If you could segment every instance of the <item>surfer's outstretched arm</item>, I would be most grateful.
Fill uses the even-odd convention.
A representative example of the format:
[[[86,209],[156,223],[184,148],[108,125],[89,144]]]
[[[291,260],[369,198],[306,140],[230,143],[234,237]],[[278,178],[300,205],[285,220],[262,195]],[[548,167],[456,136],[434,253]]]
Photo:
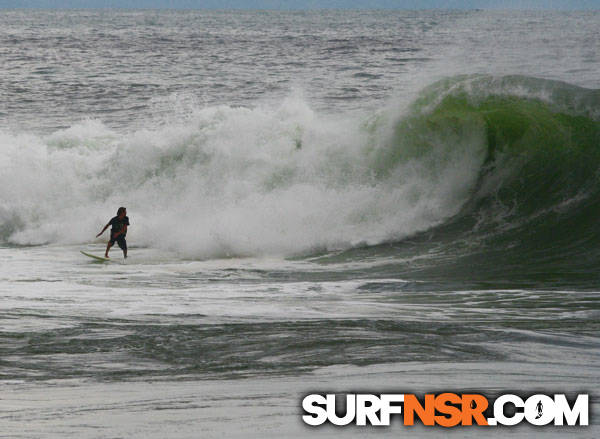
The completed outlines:
[[[104,227],[100,233],[96,235],[96,237],[100,237],[109,226],[111,224],[109,223],[105,226]]]

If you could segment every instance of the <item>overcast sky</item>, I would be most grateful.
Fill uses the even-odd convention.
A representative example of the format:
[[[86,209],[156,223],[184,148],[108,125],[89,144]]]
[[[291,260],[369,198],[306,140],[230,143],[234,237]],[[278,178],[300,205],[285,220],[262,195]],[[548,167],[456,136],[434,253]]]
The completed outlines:
[[[383,8],[416,9],[442,8],[447,9],[479,8],[490,9],[514,8],[521,9],[600,9],[600,0],[420,0],[372,0],[368,1],[350,0],[0,0],[0,8],[144,8],[221,9],[237,8],[246,9],[307,9],[330,8],[366,8],[370,9]]]

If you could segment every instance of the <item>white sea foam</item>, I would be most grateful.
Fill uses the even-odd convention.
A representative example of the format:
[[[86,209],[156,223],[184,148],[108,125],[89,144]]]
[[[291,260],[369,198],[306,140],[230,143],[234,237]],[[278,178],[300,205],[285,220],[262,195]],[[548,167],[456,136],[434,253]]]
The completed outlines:
[[[88,243],[121,205],[127,206],[131,220],[130,241],[136,244],[174,250],[187,257],[207,257],[229,255],[290,254],[376,243],[402,237],[436,224],[459,209],[479,171],[484,152],[472,148],[479,139],[428,139],[431,147],[427,153],[401,163],[386,177],[377,176],[373,164],[380,153],[403,145],[392,144],[392,127],[399,115],[386,111],[376,116],[317,114],[296,92],[277,106],[263,105],[253,109],[216,106],[196,108],[178,122],[159,123],[131,132],[113,132],[98,121],[88,120],[47,136],[1,134],[3,151],[0,180],[4,239],[12,244]]]

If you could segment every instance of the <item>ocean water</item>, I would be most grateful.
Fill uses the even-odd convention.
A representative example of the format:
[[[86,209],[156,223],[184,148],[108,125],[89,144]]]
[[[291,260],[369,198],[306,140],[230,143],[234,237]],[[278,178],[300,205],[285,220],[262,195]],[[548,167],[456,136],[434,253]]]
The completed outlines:
[[[2,437],[110,438],[285,437],[362,437],[368,435],[428,437],[598,437],[596,394],[600,394],[600,47],[600,12],[438,11],[59,11],[1,10],[0,15],[0,427]],[[306,427],[301,420],[303,395],[317,391],[390,393],[399,390],[411,393],[454,391],[591,394],[590,427],[470,429],[407,428],[397,425],[384,429]],[[125,262],[116,246],[111,251],[112,263],[96,263],[79,252],[103,253],[107,236],[94,238],[121,205],[127,207],[131,223],[127,236],[130,256]]]

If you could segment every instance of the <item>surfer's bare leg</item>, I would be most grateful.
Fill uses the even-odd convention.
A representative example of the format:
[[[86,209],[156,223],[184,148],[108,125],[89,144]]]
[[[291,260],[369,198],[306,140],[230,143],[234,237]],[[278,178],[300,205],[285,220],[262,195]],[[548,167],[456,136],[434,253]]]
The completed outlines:
[[[127,258],[127,244],[124,236],[120,236],[116,241],[118,245],[123,252],[124,258]]]
[[[109,258],[108,253],[113,244],[110,240],[107,245],[107,247],[105,253],[105,258]]]

